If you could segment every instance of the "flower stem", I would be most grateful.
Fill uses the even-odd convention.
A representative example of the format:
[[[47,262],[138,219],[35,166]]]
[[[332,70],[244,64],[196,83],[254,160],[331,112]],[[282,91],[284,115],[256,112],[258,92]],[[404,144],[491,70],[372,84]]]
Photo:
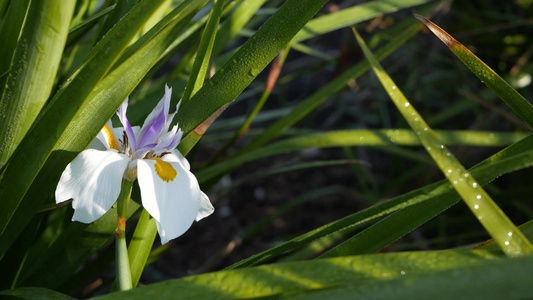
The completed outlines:
[[[130,199],[133,182],[125,178],[122,180],[121,191],[117,203],[117,217],[116,240],[116,278],[118,286],[118,290],[122,291],[132,289],[131,274],[129,264],[125,232],[128,206]]]

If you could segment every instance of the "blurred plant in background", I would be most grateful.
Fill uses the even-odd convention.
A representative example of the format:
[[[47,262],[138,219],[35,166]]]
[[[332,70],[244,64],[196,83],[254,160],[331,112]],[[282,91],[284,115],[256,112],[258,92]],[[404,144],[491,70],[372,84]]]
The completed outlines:
[[[0,202],[0,295],[14,295],[28,299],[48,297],[156,298],[326,298],[353,297],[414,299],[423,296],[438,298],[530,298],[533,293],[528,287],[533,274],[531,248],[533,208],[530,203],[533,156],[531,89],[532,1],[328,0],[143,0],[98,1],[94,0],[0,0],[0,55]],[[89,225],[71,221],[72,205],[55,205],[54,191],[66,165],[90,144],[109,119],[118,127],[114,113],[129,95],[128,119],[132,125],[140,125],[160,99],[166,83],[173,88],[170,108],[183,101],[172,125],[178,123],[185,134],[177,149],[187,157],[201,187],[213,202],[215,213],[163,247],[156,238],[157,224],[141,206],[141,198],[135,186],[127,212],[127,249],[133,286],[146,285],[124,292],[107,293],[115,290],[113,264],[117,206]],[[443,44],[412,16],[412,12],[428,17],[466,47],[446,39]],[[362,35],[356,41],[350,26]]]

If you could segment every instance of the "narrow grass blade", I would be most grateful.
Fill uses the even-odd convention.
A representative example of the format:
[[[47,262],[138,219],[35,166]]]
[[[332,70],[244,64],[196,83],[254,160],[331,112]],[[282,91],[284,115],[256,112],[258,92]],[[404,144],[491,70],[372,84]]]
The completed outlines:
[[[178,16],[173,24],[167,26],[146,44],[134,53],[119,66],[105,77],[94,89],[88,97],[89,101],[82,105],[54,146],[54,150],[48,158],[29,190],[19,208],[16,212],[5,234],[0,237],[0,257],[24,227],[35,212],[41,208],[46,198],[41,196],[45,194],[52,194],[64,168],[74,157],[88,145],[122,102],[126,98],[182,30],[192,16]]]
[[[219,22],[221,17],[224,0],[215,0],[209,15],[206,26],[204,30],[192,68],[188,83],[181,101],[183,105],[203,86],[209,64],[211,58],[211,54],[217,33]]]
[[[300,42],[319,35],[338,29],[354,25],[358,23],[372,19],[380,15],[394,12],[403,9],[420,5],[431,2],[432,0],[379,0],[375,1],[370,1],[318,17],[310,21],[295,37],[294,42]]]
[[[7,8],[6,15],[0,14],[3,18],[0,23],[0,39],[3,44],[0,48],[0,57],[3,57],[0,61],[0,94],[3,93],[8,72],[10,71],[13,55],[19,38],[22,32],[24,23],[30,4],[30,0],[21,0],[19,1],[12,1]],[[1,4],[6,5],[8,1],[5,1]]]
[[[300,150],[313,147],[369,146],[381,146],[400,145],[411,146],[420,145],[420,142],[413,131],[402,129],[385,129],[383,130],[353,130],[337,131],[309,134],[287,139],[268,145],[256,150],[235,157],[229,158],[219,163],[207,168],[201,170],[195,174],[201,182],[222,175],[232,169],[245,163],[259,158],[287,152]],[[511,144],[528,135],[527,133],[501,133],[474,131],[434,131],[441,144],[448,145],[495,146],[503,146]]]
[[[44,299],[67,300],[73,300],[77,299],[56,291],[48,289],[36,287],[24,287],[26,288],[21,288],[10,290],[0,292],[0,297],[5,297],[8,299],[23,299],[27,300],[38,299]]]
[[[442,40],[451,51],[485,84],[519,116],[533,128],[533,105],[529,102],[488,66],[463,45],[445,31],[429,20],[419,15],[414,16],[428,27],[438,38]]]
[[[21,273],[21,278],[19,286],[39,286],[56,289],[64,282],[68,280],[76,270],[107,242],[109,241],[110,233],[116,229],[116,217],[117,213],[116,208],[112,208],[97,221],[89,225],[78,222],[71,222],[69,218],[63,221],[68,222],[64,229],[59,231],[59,235],[53,235],[53,239],[50,238],[49,233],[40,237],[33,246],[30,251],[24,267]],[[140,206],[135,201],[130,201],[127,214],[129,218]],[[53,227],[47,230],[54,231]]]
[[[236,37],[238,33],[248,22],[255,14],[257,11],[267,0],[242,0],[239,5],[224,21],[220,27],[217,34],[213,48],[213,56],[216,57],[228,44],[231,41]]]
[[[12,62],[9,55],[4,62],[11,62],[10,69],[0,103],[0,139],[1,143],[0,152],[0,168],[2,168],[27,132],[46,102],[49,98],[62,55],[68,32],[70,21],[76,4],[72,1],[66,2],[59,0],[44,0],[31,2],[24,28],[18,42],[6,41],[16,45]],[[9,48],[9,43],[2,47]],[[5,23],[6,27],[11,25]]]
[[[332,95],[346,85],[349,80],[357,78],[366,72],[370,67],[368,62],[364,61],[354,66],[340,75],[308,98],[301,102],[288,114],[276,121],[262,132],[262,134],[255,138],[238,151],[235,156],[239,156],[243,153],[256,149],[264,145],[269,141],[276,137],[288,128],[303,118],[328,99]],[[397,49],[418,32],[420,25],[413,24],[378,51],[377,56],[380,60],[385,58]]]
[[[3,234],[6,227],[34,179],[56,144],[59,136],[65,129],[91,92],[98,81],[102,78],[135,35],[156,8],[160,6],[164,0],[142,1],[125,17],[95,47],[89,56],[91,57],[72,78],[67,81],[55,95],[39,119],[22,141],[12,157],[9,164],[5,167],[0,185],[0,198],[3,202],[3,208],[0,212],[0,234]]]
[[[533,297],[533,292],[527,288],[533,272],[529,266],[533,261],[531,255],[523,258],[491,261],[465,266],[459,266],[454,269],[403,276],[390,280],[371,280],[364,283],[324,289],[277,297],[277,299],[303,299],[308,300],[329,298],[334,299],[352,299],[356,298],[373,299],[403,299],[408,300],[420,298],[421,294],[425,298],[434,300],[463,299],[527,299]],[[408,274],[405,270],[403,274]]]
[[[132,238],[128,248],[128,253],[133,287],[136,287],[140,279],[143,270],[151,250],[157,234],[157,229],[155,221],[144,208],[143,209]]]
[[[284,253],[330,234],[367,222],[413,205],[434,199],[436,197],[447,197],[446,194],[452,194],[459,200],[458,196],[451,185],[446,179],[442,181],[432,184],[370,207],[366,209],[325,225],[321,227],[290,240],[278,246],[272,248],[243,260],[227,268],[232,269],[246,267],[263,263]],[[483,185],[504,174],[516,171],[533,165],[533,136],[530,136],[501,151],[469,170]]]
[[[361,37],[354,29],[355,36],[366,57],[384,88],[388,92],[390,97],[409,125],[413,130],[424,147],[453,186],[483,226],[498,243],[504,252],[510,256],[517,256],[533,252],[533,248],[527,238],[523,235],[494,202],[476,180],[459,162],[439,140],[432,130],[426,123],[379,64],[370,51]]]
[[[188,133],[195,128],[224,105],[233,101],[268,64],[279,52],[323,5],[328,0],[310,0],[305,2],[298,0],[287,0],[274,15],[265,22],[252,38],[248,40],[226,64],[180,109],[176,120],[184,132]],[[272,34],[276,34],[276,39],[272,39]]]
[[[365,299],[377,293],[376,285],[385,288],[378,293],[385,296],[377,299],[390,299],[398,296],[404,299],[412,299],[429,293],[433,295],[446,294],[450,287],[458,286],[462,292],[470,287],[469,296],[475,297],[475,293],[490,294],[487,290],[504,298],[510,293],[514,296],[528,297],[533,294],[527,283],[533,273],[529,266],[533,261],[531,256],[514,259],[502,258],[486,251],[433,251],[431,252],[411,252],[388,254],[357,256],[278,264],[238,270],[216,272],[153,284],[122,293],[102,296],[95,299],[144,299],[179,294],[188,299],[216,299],[220,298],[245,299],[287,296],[291,298],[306,292],[323,291],[318,299],[352,299],[353,295],[342,293],[344,289],[355,290],[360,297]],[[409,285],[410,280],[422,280],[428,277],[427,284]],[[327,294],[327,290],[340,291],[344,297],[339,298]],[[402,289],[390,285],[396,281],[401,281]],[[486,283],[494,284],[498,282],[503,283],[489,287]],[[510,292],[507,286],[512,286],[516,291]],[[304,293],[304,298],[314,294]],[[403,296],[409,294],[411,298]]]

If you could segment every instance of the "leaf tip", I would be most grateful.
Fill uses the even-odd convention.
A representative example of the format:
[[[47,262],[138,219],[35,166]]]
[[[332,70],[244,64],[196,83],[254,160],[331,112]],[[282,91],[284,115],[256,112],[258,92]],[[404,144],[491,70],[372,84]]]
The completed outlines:
[[[421,22],[429,29],[442,41],[449,47],[451,47],[455,45],[461,45],[458,41],[441,28],[431,21],[423,16],[417,14],[413,14],[413,16],[419,20]]]

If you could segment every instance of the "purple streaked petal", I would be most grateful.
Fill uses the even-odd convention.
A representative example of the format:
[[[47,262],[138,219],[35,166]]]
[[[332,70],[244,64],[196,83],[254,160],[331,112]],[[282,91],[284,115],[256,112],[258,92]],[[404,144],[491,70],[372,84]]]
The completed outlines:
[[[117,112],[117,115],[119,119],[123,125],[127,136],[128,138],[128,144],[130,147],[132,151],[136,151],[137,144],[136,141],[135,135],[127,117],[126,114],[129,99],[127,97],[126,99],[119,108]],[[125,148],[127,148],[125,144]]]
[[[167,120],[170,103],[171,93],[172,89],[167,86],[165,88],[165,94],[158,104],[154,109],[148,116],[145,121],[142,127],[138,137],[138,148],[144,148],[148,146],[148,144],[154,144],[165,130],[166,127],[168,131]]]
[[[174,113],[168,115],[168,117],[165,128],[163,132],[166,133],[169,129],[172,122],[176,114],[178,113],[180,105],[181,105],[181,99],[176,106],[175,111]]]
[[[178,127],[179,126],[175,125],[172,130],[166,133],[161,139],[157,145],[154,149],[154,152],[167,151],[175,149],[181,140],[183,133]]]

